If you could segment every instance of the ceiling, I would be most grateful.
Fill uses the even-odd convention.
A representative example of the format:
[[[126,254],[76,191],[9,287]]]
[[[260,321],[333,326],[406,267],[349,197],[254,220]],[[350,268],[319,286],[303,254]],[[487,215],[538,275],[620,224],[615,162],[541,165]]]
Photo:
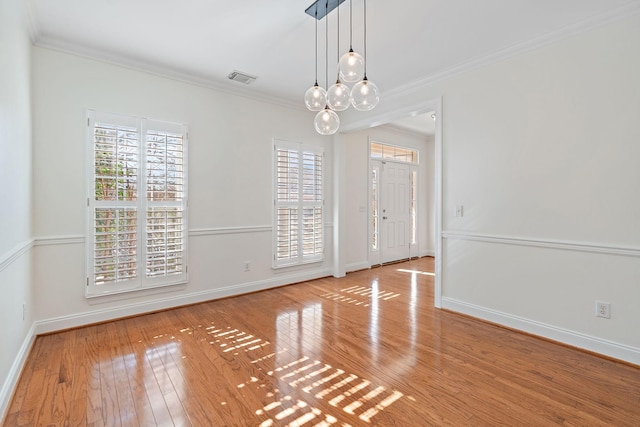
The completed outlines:
[[[436,116],[434,111],[420,114],[395,121],[389,124],[391,126],[396,128],[425,136],[435,135],[435,122]]]
[[[59,49],[228,90],[301,106],[304,92],[314,83],[314,19],[303,12],[313,0],[253,0],[231,1],[209,0],[25,0],[28,6],[33,44]],[[640,0],[401,0],[395,1],[369,0],[367,4],[367,69],[369,79],[379,86],[382,97],[400,88],[434,76],[443,75],[471,64],[528,46],[535,42],[574,32],[640,9]],[[337,15],[335,11],[329,14],[329,83],[334,81],[337,56]],[[353,48],[363,53],[363,0],[353,0]],[[340,6],[341,54],[348,49],[349,21],[349,1]],[[324,36],[325,18],[319,22],[319,83],[325,87]],[[247,85],[225,79],[233,69],[259,76],[254,83]]]

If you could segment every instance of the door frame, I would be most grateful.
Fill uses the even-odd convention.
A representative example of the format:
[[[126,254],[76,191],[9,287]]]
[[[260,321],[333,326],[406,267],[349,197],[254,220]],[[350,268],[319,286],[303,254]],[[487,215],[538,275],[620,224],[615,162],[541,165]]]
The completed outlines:
[[[393,145],[382,142],[375,139],[368,138],[368,170],[369,174],[368,183],[368,208],[367,212],[368,216],[368,259],[369,265],[379,265],[384,263],[382,240],[382,221],[378,221],[378,239],[379,247],[377,251],[372,251],[374,229],[373,224],[373,212],[372,208],[373,204],[373,192],[371,174],[376,163],[381,165],[380,171],[382,171],[383,164],[392,163],[405,165],[410,169],[410,173],[416,173],[416,181],[415,183],[417,196],[420,197],[420,191],[419,180],[420,172],[419,164],[400,162],[383,158],[377,159],[371,158],[371,143],[376,142],[388,145]],[[426,244],[426,242],[418,242],[414,244],[409,243],[409,249],[408,258],[419,256],[419,249],[421,244]],[[419,203],[416,203],[416,220],[422,213],[419,209]],[[416,235],[419,236],[420,232],[420,223],[417,219],[416,224]],[[378,183],[382,184],[382,172],[379,173]],[[379,186],[378,195],[382,194],[382,186]],[[424,154],[419,152],[419,158]],[[381,195],[378,201],[383,200]],[[380,217],[384,213],[379,213]]]
[[[441,308],[442,302],[442,266],[443,262],[442,239],[442,153],[443,149],[442,134],[443,111],[442,106],[442,97],[414,103],[405,101],[413,97],[404,92],[396,94],[389,102],[389,108],[369,112],[366,118],[346,123],[342,126],[341,133],[334,137],[334,155],[338,165],[335,184],[337,205],[341,206],[340,202],[344,202],[346,195],[341,190],[344,186],[346,164],[340,163],[340,159],[345,155],[344,145],[345,141],[344,134],[350,132],[368,128],[424,113],[435,111],[436,116],[435,141],[435,180],[434,184],[435,200],[435,267],[434,290],[434,307]],[[344,276],[344,230],[345,216],[344,209],[338,209],[334,233],[334,271],[337,277]]]

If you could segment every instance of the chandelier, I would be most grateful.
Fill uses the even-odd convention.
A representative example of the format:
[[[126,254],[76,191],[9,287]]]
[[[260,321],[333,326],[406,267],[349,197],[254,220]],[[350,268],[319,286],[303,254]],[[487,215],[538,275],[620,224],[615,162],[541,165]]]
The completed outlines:
[[[368,111],[374,108],[379,100],[379,94],[377,86],[367,79],[366,44],[366,0],[363,0],[364,12],[364,57],[353,50],[353,31],[352,0],[350,0],[349,50],[340,57],[340,21],[339,6],[346,0],[317,0],[304,11],[315,19],[315,84],[306,91],[304,98],[306,107],[311,111],[317,112],[314,121],[314,125],[317,132],[323,135],[331,135],[337,132],[340,122],[337,112],[347,110],[351,104],[357,111]],[[325,85],[329,85],[328,72],[328,33],[329,29],[328,14],[337,8],[337,82],[326,90],[318,84],[318,21],[325,17]],[[350,88],[346,83],[356,83]]]

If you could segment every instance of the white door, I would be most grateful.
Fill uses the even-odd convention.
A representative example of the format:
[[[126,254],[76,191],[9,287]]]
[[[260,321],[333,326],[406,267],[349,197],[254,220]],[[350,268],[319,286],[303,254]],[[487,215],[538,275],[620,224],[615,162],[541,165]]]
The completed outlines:
[[[386,263],[409,258],[411,254],[412,228],[412,209],[411,190],[413,165],[409,164],[381,161],[380,166],[380,180],[379,184],[380,194],[378,219],[380,240],[379,245],[381,263]]]

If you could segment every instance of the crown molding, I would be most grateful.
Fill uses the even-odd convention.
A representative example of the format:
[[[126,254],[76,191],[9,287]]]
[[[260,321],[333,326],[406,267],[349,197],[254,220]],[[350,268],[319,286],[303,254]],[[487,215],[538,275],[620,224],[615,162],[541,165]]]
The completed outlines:
[[[585,32],[640,14],[640,2],[633,2],[579,22],[531,39],[510,46],[470,60],[449,68],[442,70],[387,91],[381,92],[381,97],[390,98],[401,98],[419,89],[464,73],[487,66],[560,41]]]
[[[25,9],[29,32],[33,45],[102,62],[161,77],[261,102],[302,111],[307,111],[300,103],[271,94],[253,91],[248,88],[226,86],[217,80],[149,62],[113,53],[106,52],[48,37],[43,34],[34,16],[30,2],[26,1]],[[563,28],[546,34],[473,59],[383,92],[382,96],[390,99],[404,96],[420,88],[509,58],[559,41],[570,37],[640,13],[640,2],[630,2],[630,3]]]
[[[32,1],[28,0],[22,2],[23,7],[24,19],[31,42],[35,45],[36,40],[38,40],[40,36],[40,27],[39,27],[33,11]]]
[[[217,80],[149,62],[110,52],[107,52],[92,48],[41,35],[35,23],[29,26],[33,45],[37,47],[43,48],[124,68],[131,70],[148,74],[228,94],[281,107],[303,111],[307,111],[302,104],[283,98],[279,98],[273,95],[255,91],[245,87],[239,86],[230,87]],[[35,21],[30,18],[30,22]]]

